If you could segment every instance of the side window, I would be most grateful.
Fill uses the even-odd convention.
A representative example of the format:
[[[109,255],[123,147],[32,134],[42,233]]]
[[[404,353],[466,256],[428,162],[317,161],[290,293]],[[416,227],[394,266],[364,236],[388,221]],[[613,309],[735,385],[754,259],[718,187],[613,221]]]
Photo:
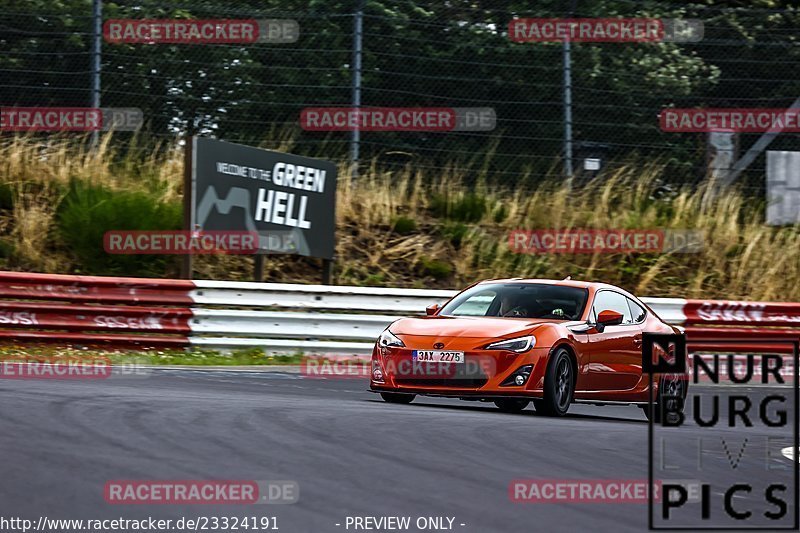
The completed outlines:
[[[646,310],[636,302],[628,298],[628,301],[631,311],[634,323],[640,323],[645,319],[646,315]]]
[[[452,314],[455,316],[485,316],[497,295],[495,291],[483,291],[473,295],[457,307]]]
[[[593,318],[596,320],[597,315],[604,310],[613,310],[623,315],[623,319],[622,324],[634,324],[633,317],[628,302],[628,298],[618,293],[608,290],[604,290],[596,294],[593,309]]]

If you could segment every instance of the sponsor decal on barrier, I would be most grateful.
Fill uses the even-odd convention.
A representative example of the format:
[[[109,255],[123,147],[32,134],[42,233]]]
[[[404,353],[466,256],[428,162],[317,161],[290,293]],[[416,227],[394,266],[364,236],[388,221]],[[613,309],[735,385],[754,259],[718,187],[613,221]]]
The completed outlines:
[[[700,321],[712,323],[761,323],[779,326],[800,324],[800,305],[788,303],[770,303],[727,301],[690,301],[685,304],[685,313],[688,319],[695,321]]]
[[[510,232],[508,239],[510,249],[515,253],[538,254],[542,253],[559,254],[631,253],[697,253],[704,247],[704,232],[692,230],[674,230],[654,229],[650,230],[574,229],[552,229],[526,230],[518,229]]]
[[[39,324],[36,313],[26,312],[20,312],[0,311],[0,325],[37,325]]]
[[[110,254],[173,254],[177,255],[188,254],[253,254],[258,252],[259,233],[254,231],[184,231],[180,230],[168,231],[112,231],[104,233],[104,250]]]
[[[91,108],[69,107],[0,107],[0,131],[19,132],[51,132],[134,131],[138,130],[144,123],[143,114],[139,108]]]
[[[476,131],[493,131],[496,126],[496,114],[493,108],[479,108],[421,107],[417,108],[373,107],[350,108],[340,107],[321,107],[319,108],[306,108],[301,112],[300,121],[301,128],[307,131],[364,131],[379,132],[396,131],[423,132]]]
[[[695,19],[614,18],[583,18],[571,19],[549,18],[520,18],[509,21],[508,34],[512,42],[525,43],[550,42],[594,42],[598,43],[611,42],[623,43],[694,42],[702,40],[704,29],[703,21]]]
[[[202,20],[176,19],[113,19],[105,22],[103,26],[103,35],[106,42],[113,44],[216,44],[295,43],[299,38],[299,24],[294,20],[286,19],[242,20],[224,19]]]
[[[749,133],[780,132],[795,133],[800,132],[800,108],[778,109],[663,109],[659,116],[660,129],[665,132],[732,132]]]
[[[100,315],[93,319],[95,324],[100,328],[121,329],[152,330],[161,330],[165,328],[159,316],[136,317],[114,316],[104,316]]]
[[[299,500],[300,492],[299,485],[296,481],[282,480],[110,480],[104,486],[104,498],[107,503],[117,505],[154,504],[197,505],[232,504],[246,505],[259,504],[293,504]]]

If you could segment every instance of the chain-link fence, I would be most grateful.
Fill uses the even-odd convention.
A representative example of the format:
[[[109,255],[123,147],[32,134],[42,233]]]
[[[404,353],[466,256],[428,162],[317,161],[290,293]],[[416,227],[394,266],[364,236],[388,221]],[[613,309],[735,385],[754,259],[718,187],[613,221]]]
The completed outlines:
[[[291,43],[206,44],[124,44],[101,39],[101,106],[141,108],[146,122],[136,141],[143,146],[191,133],[273,148],[281,146],[300,154],[346,160],[353,155],[353,133],[306,131],[298,125],[303,108],[354,105],[354,57],[361,54],[360,98],[361,106],[405,107],[494,108],[497,119],[492,131],[402,132],[360,131],[358,146],[361,164],[411,165],[430,174],[457,171],[470,180],[484,179],[507,186],[519,186],[564,173],[565,146],[571,148],[576,176],[593,175],[597,168],[664,163],[671,181],[696,183],[708,175],[708,133],[665,133],[659,126],[659,113],[665,108],[788,108],[800,94],[800,12],[794,2],[686,2],[441,0],[291,1],[257,0],[102,1],[102,19],[290,19],[299,23],[299,39]],[[0,106],[88,106],[92,104],[94,4],[101,0],[26,1],[0,0]],[[561,42],[517,43],[508,38],[509,21],[519,17],[651,17],[701,20],[705,35],[697,42],[572,43],[568,62]],[[764,153],[759,154],[738,180],[755,193],[764,187]],[[769,149],[798,150],[798,134],[780,133]],[[738,159],[761,135],[750,132],[737,137]],[[565,144],[566,121],[572,126],[572,145]],[[566,96],[571,97],[571,120],[564,114]],[[131,134],[118,134],[115,142],[125,142]],[[565,81],[566,66],[571,69],[571,81]]]

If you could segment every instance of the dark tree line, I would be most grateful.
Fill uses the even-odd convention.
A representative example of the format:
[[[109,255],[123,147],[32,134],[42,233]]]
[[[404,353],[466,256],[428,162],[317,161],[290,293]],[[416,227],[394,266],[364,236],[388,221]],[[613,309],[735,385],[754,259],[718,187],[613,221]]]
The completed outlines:
[[[800,13],[794,3],[776,0],[679,2],[604,0],[551,1],[445,0],[366,0],[364,21],[363,104],[375,106],[495,107],[499,125],[493,133],[453,134],[387,133],[362,135],[364,156],[391,162],[410,162],[436,171],[453,162],[465,165],[490,160],[481,172],[510,181],[527,171],[535,177],[545,173],[562,153],[562,45],[511,43],[504,32],[514,16],[567,17],[573,3],[575,17],[641,17],[698,18],[705,23],[705,39],[693,44],[577,44],[573,46],[574,133],[578,148],[595,145],[606,158],[618,164],[655,158],[671,162],[674,169],[695,174],[705,154],[703,135],[678,135],[659,132],[657,114],[663,107],[785,107],[800,95]],[[104,2],[104,18],[293,18],[301,25],[301,40],[289,45],[103,45],[103,106],[139,107],[145,112],[147,138],[171,138],[186,132],[210,133],[225,139],[256,144],[293,135],[295,152],[342,158],[347,154],[348,135],[301,132],[296,125],[302,107],[350,104],[353,18],[357,1],[225,0]],[[90,79],[91,0],[0,0],[0,105],[88,106]],[[786,134],[776,146],[795,146],[797,138]]]

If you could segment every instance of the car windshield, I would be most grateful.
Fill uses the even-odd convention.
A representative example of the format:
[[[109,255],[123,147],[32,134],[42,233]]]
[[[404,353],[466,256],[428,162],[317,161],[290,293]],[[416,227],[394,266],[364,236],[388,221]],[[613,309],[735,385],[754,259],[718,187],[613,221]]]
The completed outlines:
[[[480,284],[459,295],[446,305],[439,314],[447,316],[477,316],[519,318],[537,318],[559,320],[579,320],[582,314],[588,297],[588,289],[548,284],[520,283],[498,283],[496,284]]]

